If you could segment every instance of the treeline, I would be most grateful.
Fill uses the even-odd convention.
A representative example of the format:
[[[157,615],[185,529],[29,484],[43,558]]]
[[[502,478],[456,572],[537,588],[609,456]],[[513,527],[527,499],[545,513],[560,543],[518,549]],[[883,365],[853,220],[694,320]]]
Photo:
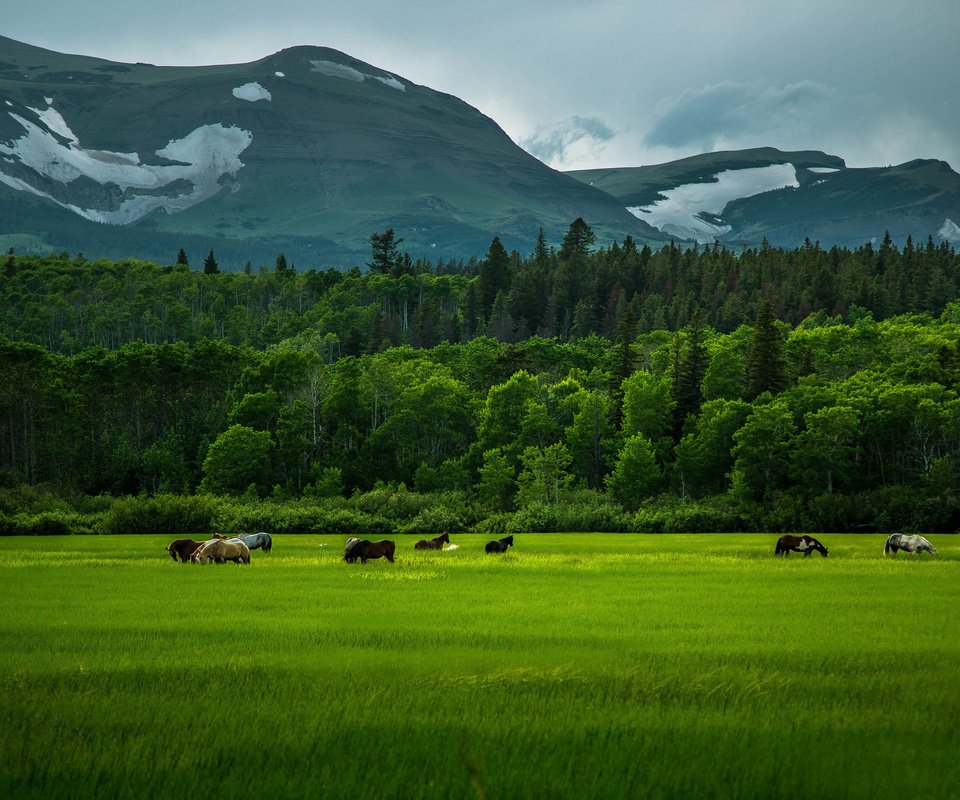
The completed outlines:
[[[940,314],[960,293],[960,258],[948,243],[896,246],[887,235],[879,246],[823,249],[814,242],[792,251],[765,246],[737,253],[720,246],[680,248],[673,243],[655,252],[630,240],[593,251],[594,235],[583,220],[575,220],[559,248],[547,245],[542,235],[533,254],[508,253],[496,238],[483,259],[431,263],[402,253],[392,231],[372,236],[370,270],[297,270],[280,252],[274,265],[226,272],[221,265],[202,273],[185,263],[163,266],[137,260],[87,261],[82,255],[20,256],[10,252],[0,263],[0,331],[12,339],[38,343],[53,353],[76,354],[92,346],[116,349],[133,342],[194,344],[208,340],[263,349],[301,335],[324,343],[326,361],[375,353],[401,345],[430,349],[442,343],[465,343],[480,335],[515,344],[532,336],[569,342],[594,335],[611,338],[625,310],[630,307],[640,333],[684,328],[700,308],[706,325],[725,334],[752,323],[759,301],[771,298],[777,318],[795,326],[817,311],[849,322],[866,310],[878,321],[909,313]]]
[[[0,532],[148,530],[203,524],[286,531],[329,529],[410,532],[450,530],[899,530],[956,531],[960,524],[960,303],[949,303],[938,315],[910,313],[882,320],[850,303],[847,323],[822,308],[794,326],[776,319],[781,302],[757,302],[747,323],[725,332],[710,324],[710,310],[694,306],[678,331],[644,330],[629,301],[606,337],[585,333],[566,340],[533,336],[514,343],[484,336],[429,347],[393,346],[371,354],[343,355],[328,338],[333,331],[307,328],[265,350],[212,337],[163,343],[134,342],[62,353],[24,341],[0,339]],[[466,284],[465,294],[484,286],[482,265],[478,276],[333,276],[324,297],[376,285],[378,281]],[[143,266],[140,275],[182,277],[188,287],[205,285],[194,274]],[[722,248],[690,256],[693,264],[724,260]],[[127,285],[121,280],[101,302],[120,302]],[[264,283],[309,280],[305,275],[263,277]],[[924,257],[954,259],[952,251],[932,247]],[[49,262],[26,267],[16,258],[13,279]],[[55,518],[43,509],[57,495]],[[647,261],[673,258],[668,248]],[[762,293],[775,284],[759,281],[754,291]]]

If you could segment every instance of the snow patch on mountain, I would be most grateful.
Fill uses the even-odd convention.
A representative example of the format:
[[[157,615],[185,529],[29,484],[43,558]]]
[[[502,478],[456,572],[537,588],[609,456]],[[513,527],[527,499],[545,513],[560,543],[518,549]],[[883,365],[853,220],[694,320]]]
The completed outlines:
[[[385,76],[368,75],[348,66],[329,61],[311,60],[311,71],[333,77],[341,78],[356,82],[365,82],[366,78],[371,78],[399,91],[406,91],[406,86],[401,82],[391,75]]]
[[[272,101],[272,95],[267,89],[257,82],[251,82],[232,89],[233,96],[239,99],[254,102],[261,100]]]
[[[375,76],[375,79],[392,88],[401,91],[405,91],[406,89],[405,85],[394,77],[392,76],[387,77]]]
[[[342,78],[348,80],[356,82],[363,82],[365,79],[365,75],[357,70],[347,66],[339,64],[335,62],[318,60],[311,60],[312,71],[332,77]]]
[[[806,169],[810,172],[820,174],[834,173],[841,171],[837,168],[823,167],[807,167]]]
[[[674,188],[659,191],[663,198],[648,206],[626,208],[630,213],[666,234],[703,243],[709,243],[731,231],[732,227],[723,223],[721,217],[726,205],[731,201],[787,187],[799,187],[793,164],[778,164],[765,167],[721,171],[714,176],[715,181],[680,185]]]
[[[947,241],[952,244],[960,246],[960,226],[949,218],[945,218],[943,223],[940,227],[937,232],[938,237]]]
[[[182,138],[172,140],[155,154],[176,164],[142,164],[138,153],[123,153],[84,148],[59,112],[51,109],[29,109],[37,115],[38,124],[13,112],[7,112],[26,132],[11,142],[0,142],[0,152],[5,162],[16,167],[16,174],[6,174],[9,170],[0,170],[0,183],[46,198],[90,220],[119,225],[129,224],[157,208],[175,214],[220,192],[225,175],[235,176],[243,166],[238,155],[252,143],[252,133],[236,127],[226,127],[219,123],[201,126]],[[64,184],[69,198],[72,183],[82,177],[105,187],[115,186],[122,191],[123,197],[108,208],[90,207],[65,201],[61,192],[55,197],[48,190],[50,181]]]

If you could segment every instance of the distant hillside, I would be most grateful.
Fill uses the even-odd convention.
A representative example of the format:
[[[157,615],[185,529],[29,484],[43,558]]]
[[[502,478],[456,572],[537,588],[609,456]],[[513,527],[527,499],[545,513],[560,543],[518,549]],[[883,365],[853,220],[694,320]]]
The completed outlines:
[[[182,245],[196,265],[210,246],[226,264],[271,263],[279,250],[303,266],[360,263],[369,256],[369,234],[393,227],[411,255],[445,259],[484,254],[495,234],[507,245],[529,253],[542,226],[549,242],[559,242],[573,218],[584,217],[603,241],[627,236],[656,242],[664,239],[610,196],[547,167],[515,145],[494,122],[466,103],[324,47],[295,47],[249,64],[196,67],[161,67],[56,53],[0,37],[0,244],[23,248],[83,250],[89,255],[135,256],[170,261]]]
[[[840,157],[814,151],[784,152],[771,148],[711,153],[648,167],[576,171],[567,173],[585,183],[615,195],[631,212],[663,233],[683,239],[751,245],[766,239],[772,244],[790,247],[802,244],[806,237],[824,244],[853,246],[882,236],[887,230],[896,241],[940,236],[960,245],[960,176],[943,161],[919,160],[892,167],[848,168]]]

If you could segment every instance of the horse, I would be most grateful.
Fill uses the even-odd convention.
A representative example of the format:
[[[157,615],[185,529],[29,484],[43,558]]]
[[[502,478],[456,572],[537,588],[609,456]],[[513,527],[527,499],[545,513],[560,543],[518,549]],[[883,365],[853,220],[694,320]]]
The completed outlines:
[[[395,543],[390,540],[381,540],[376,542],[360,539],[347,547],[343,559],[348,563],[354,563],[358,557],[363,565],[367,560],[385,557],[390,563],[394,562]]]
[[[182,563],[186,563],[195,551],[205,543],[189,539],[178,539],[171,542],[166,549],[176,563],[178,555]]]
[[[253,534],[238,534],[233,536],[217,533],[212,534],[216,539],[233,542],[241,541],[248,546],[249,550],[261,549],[265,552],[271,552],[272,548],[272,538],[270,534],[266,532],[260,532]]]
[[[808,535],[797,536],[791,535],[783,535],[778,540],[776,546],[775,554],[780,555],[780,554],[789,555],[790,551],[802,552],[806,558],[814,551],[819,552],[823,558],[828,556],[828,550],[823,544],[813,537]]]
[[[362,540],[358,537],[352,537],[347,540],[345,544],[343,560],[348,563],[353,563],[357,560],[357,555],[350,555],[351,550],[355,544]]]
[[[501,553],[506,552],[508,547],[513,546],[513,536],[511,535],[498,540],[493,540],[487,543],[485,547],[485,553]]]
[[[437,550],[442,549],[443,542],[449,544],[449,537],[448,532],[441,533],[441,535],[428,540],[422,539],[416,542],[413,549],[420,550]]]
[[[886,540],[883,553],[885,557],[891,550],[895,556],[900,549],[912,554],[921,554],[925,551],[930,553],[936,555],[938,551],[927,539],[919,535],[912,535],[897,533],[889,535]]]
[[[192,555],[191,562],[205,564],[211,559],[218,563],[229,561],[239,564],[250,564],[250,551],[246,544],[241,541],[235,541],[224,539],[214,539],[207,542]]]

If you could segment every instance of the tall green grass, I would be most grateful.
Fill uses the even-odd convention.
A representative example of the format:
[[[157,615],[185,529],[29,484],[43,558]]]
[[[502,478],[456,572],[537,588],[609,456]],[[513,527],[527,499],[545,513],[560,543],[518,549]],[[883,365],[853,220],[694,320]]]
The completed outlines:
[[[398,538],[397,563],[343,564],[340,559],[343,537],[277,536],[272,555],[255,551],[250,567],[175,565],[163,551],[167,540],[151,536],[0,539],[0,743],[0,796],[9,797],[528,797],[958,797],[960,692],[955,675],[960,649],[960,541],[932,536],[941,556],[881,558],[881,536],[824,536],[831,558],[773,557],[774,535],[520,535],[506,556],[483,555],[484,536],[453,536],[457,551],[413,552],[414,537]]]

